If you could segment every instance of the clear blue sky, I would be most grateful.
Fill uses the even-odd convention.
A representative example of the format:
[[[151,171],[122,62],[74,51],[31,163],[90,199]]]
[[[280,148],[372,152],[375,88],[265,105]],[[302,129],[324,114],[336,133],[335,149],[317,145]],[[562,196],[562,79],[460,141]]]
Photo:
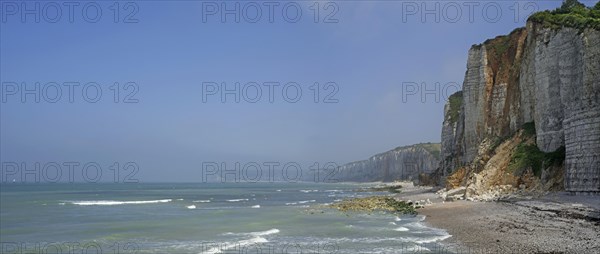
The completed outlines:
[[[34,83],[93,82],[100,84],[103,93],[99,103],[86,103],[76,87],[73,104],[68,102],[63,85],[63,97],[56,103],[34,103],[31,95],[22,103],[19,96],[3,92],[7,100],[1,104],[1,161],[35,162],[94,161],[101,163],[133,161],[140,165],[139,179],[146,181],[196,181],[202,161],[270,161],[311,163],[331,161],[341,163],[362,159],[398,146],[422,142],[439,142],[445,97],[437,103],[430,95],[424,103],[415,95],[402,100],[402,82],[425,82],[432,87],[435,82],[462,84],[469,47],[522,26],[531,8],[552,9],[560,6],[560,1],[535,1],[535,6],[526,1],[500,1],[502,15],[496,23],[487,22],[482,10],[483,2],[474,7],[474,20],[470,23],[463,2],[458,2],[463,12],[457,23],[445,22],[454,17],[453,6],[446,6],[447,2],[438,2],[448,13],[437,24],[432,14],[422,23],[419,10],[415,15],[403,15],[402,1],[335,1],[338,10],[333,17],[338,23],[321,22],[334,8],[325,9],[325,2],[320,3],[319,23],[314,23],[313,1],[296,2],[302,9],[302,16],[297,24],[286,22],[281,15],[281,5],[275,7],[274,22],[269,22],[264,9],[262,19],[255,23],[232,21],[233,15],[223,24],[218,15],[207,16],[204,23],[202,1],[137,1],[136,23],[113,23],[112,1],[100,1],[102,15],[97,23],[86,22],[81,15],[82,4],[74,7],[74,22],[70,24],[66,6],[58,23],[46,22],[54,17],[54,6],[47,6],[39,24],[31,14],[22,24],[19,9],[14,16],[12,6],[2,6],[1,37],[1,82],[24,82],[33,87]],[[277,93],[272,104],[268,102],[265,93],[259,103],[234,103],[232,96],[223,104],[214,96],[202,101],[202,82],[224,82],[228,83],[297,82],[303,88],[303,96],[298,103],[288,103]],[[339,90],[334,97],[339,103],[315,103],[309,88],[315,82],[335,82]],[[138,103],[113,103],[113,82],[135,82],[140,90],[134,96]],[[121,3],[119,17],[121,22],[134,8]],[[229,6],[239,3],[249,11],[247,18],[255,15],[247,2],[229,1]],[[515,22],[514,7],[521,10]],[[121,100],[131,90],[120,93]],[[429,1],[430,8],[437,2]]]

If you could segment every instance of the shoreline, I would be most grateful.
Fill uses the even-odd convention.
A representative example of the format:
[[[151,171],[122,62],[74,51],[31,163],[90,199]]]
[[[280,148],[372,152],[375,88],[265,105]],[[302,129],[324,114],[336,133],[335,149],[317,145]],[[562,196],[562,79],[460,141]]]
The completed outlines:
[[[448,252],[463,253],[598,253],[600,245],[600,203],[597,196],[573,196],[563,192],[551,193],[538,198],[526,197],[515,199],[491,202],[477,202],[461,200],[447,202],[442,200],[432,187],[411,186],[404,183],[402,193],[394,195],[397,199],[414,201],[425,200],[432,201],[416,211],[421,215],[426,216],[424,222],[428,226],[446,230],[452,237],[439,242]]]

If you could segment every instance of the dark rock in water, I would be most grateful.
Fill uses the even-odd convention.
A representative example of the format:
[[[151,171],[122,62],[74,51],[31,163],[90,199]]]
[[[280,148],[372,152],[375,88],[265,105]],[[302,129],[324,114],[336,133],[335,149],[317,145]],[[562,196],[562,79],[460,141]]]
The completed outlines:
[[[371,212],[380,211],[404,214],[416,214],[416,208],[412,203],[408,203],[403,201],[398,201],[392,197],[386,196],[371,196],[373,197],[356,198],[344,200],[340,202],[329,205],[328,207],[337,209],[343,212]]]

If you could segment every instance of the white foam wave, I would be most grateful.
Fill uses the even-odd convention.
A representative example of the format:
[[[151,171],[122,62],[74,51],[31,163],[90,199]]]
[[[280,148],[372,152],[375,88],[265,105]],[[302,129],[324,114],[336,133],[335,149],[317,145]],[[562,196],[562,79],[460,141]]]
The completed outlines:
[[[253,238],[232,243],[227,243],[220,247],[215,247],[208,250],[204,252],[201,253],[206,254],[213,254],[222,253],[227,250],[233,248],[244,247],[250,245],[261,243],[266,243],[269,241],[264,238],[259,236]]]
[[[173,200],[171,199],[164,199],[160,200],[156,200],[136,201],[114,201],[110,200],[88,201],[72,201],[71,203],[75,205],[87,206],[96,205],[117,205],[138,204],[146,204],[165,203],[170,202]]]
[[[209,200],[196,200],[191,202],[195,203],[207,203],[212,201]]]
[[[279,233],[281,231],[278,229],[274,228],[265,231],[261,231],[245,233],[238,233],[228,232],[223,235],[238,235],[257,236],[265,236]]]
[[[411,237],[403,238],[403,239],[408,241],[420,244],[426,243],[430,243],[444,240],[451,237],[453,235],[447,234],[446,235],[430,236],[432,237],[420,238]]]
[[[250,199],[232,199],[230,200],[226,200],[229,202],[238,202],[243,201],[247,201]]]
[[[260,208],[260,205],[253,205],[255,206],[251,206],[251,208]]]
[[[409,231],[409,229],[405,227],[399,227],[393,230],[395,231],[404,232]]]
[[[194,205],[189,205],[191,206],[185,206],[189,209],[196,209],[196,206]]]
[[[299,204],[301,204],[316,202],[316,200],[308,200],[304,201],[298,201]]]
[[[275,228],[273,229],[268,230],[264,231],[248,233],[251,235],[256,236],[264,236],[274,234],[276,234],[280,232],[280,230]]]

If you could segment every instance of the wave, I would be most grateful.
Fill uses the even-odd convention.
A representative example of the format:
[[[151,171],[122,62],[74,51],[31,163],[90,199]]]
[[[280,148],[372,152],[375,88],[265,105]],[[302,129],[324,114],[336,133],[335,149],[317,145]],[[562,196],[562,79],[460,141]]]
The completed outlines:
[[[316,202],[316,200],[305,200],[305,201],[289,202],[284,204],[287,206],[292,205],[303,204]]]
[[[280,232],[280,230],[275,228],[270,230],[254,232],[246,233],[235,233],[229,232],[224,235],[243,235],[250,236],[253,238],[238,241],[236,242],[226,242],[222,246],[213,248],[201,253],[206,254],[213,254],[222,253],[227,250],[233,248],[239,248],[244,247],[250,245],[262,243],[268,243],[269,241],[263,237],[269,235],[276,234]]]
[[[261,231],[245,233],[238,233],[228,232],[223,235],[235,235],[258,236],[265,236],[278,233],[281,231],[278,229],[274,228],[265,231]]]
[[[399,227],[395,229],[394,230],[394,231],[398,231],[403,232],[409,231],[409,229],[405,227]]]
[[[194,205],[189,205],[191,206],[186,206],[186,208],[191,209],[196,209],[196,206]]]
[[[195,203],[208,203],[212,201],[209,200],[196,200],[191,202]]]
[[[446,235],[441,235],[428,237],[422,238],[424,237],[418,237],[420,238],[414,237],[410,237],[400,238],[407,241],[416,243],[421,244],[426,243],[430,243],[444,240],[453,236],[449,234],[444,234]]]
[[[236,242],[230,243],[225,243],[223,246],[217,247],[212,248],[202,253],[207,254],[213,254],[222,253],[227,250],[233,248],[238,248],[243,247],[254,244],[263,243],[268,243],[269,241],[262,237],[258,236],[253,238],[245,240],[241,240]]]
[[[250,199],[232,199],[230,200],[226,200],[229,202],[238,202],[243,201],[247,201]]]
[[[260,208],[260,205],[253,205],[255,206],[251,206],[251,208]]]
[[[276,229],[265,230],[267,231],[253,232],[249,233],[250,235],[257,236],[264,236],[274,234],[276,234],[280,232],[280,230],[275,228]]]
[[[70,201],[71,204],[84,206],[99,205],[101,206],[106,205],[108,206],[113,205],[118,205],[139,204],[146,204],[165,203],[170,202],[173,200],[171,199],[163,199],[161,200],[157,200],[135,201],[115,201],[111,200],[89,201]]]

